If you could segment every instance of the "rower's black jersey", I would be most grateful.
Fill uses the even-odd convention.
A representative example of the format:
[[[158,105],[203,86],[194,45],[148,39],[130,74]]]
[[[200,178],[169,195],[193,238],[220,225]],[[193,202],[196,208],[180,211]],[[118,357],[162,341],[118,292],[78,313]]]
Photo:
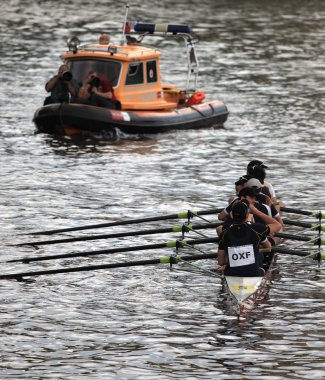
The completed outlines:
[[[263,203],[257,202],[256,201],[255,206],[256,208],[263,213],[273,218],[277,218],[279,215],[279,213],[273,204],[270,206],[267,205]],[[254,219],[256,223],[265,223],[262,218],[258,217],[259,216],[254,215]]]
[[[273,204],[269,206],[263,203],[257,202],[255,202],[254,205],[258,210],[267,215],[271,217],[276,218],[279,216],[279,213]],[[235,198],[224,210],[227,215],[227,216],[223,224],[223,230],[229,228],[229,226],[233,224],[234,222],[230,215],[232,208],[236,203],[240,201],[240,199],[239,198]],[[255,215],[254,214],[254,219],[255,223],[257,223],[266,224],[262,218]]]
[[[228,262],[225,273],[226,275],[250,277],[253,276],[258,276],[260,272],[259,268],[262,255],[259,254],[259,246],[262,241],[263,243],[270,232],[269,228],[266,224],[254,223],[250,224],[246,223],[235,223],[221,233],[219,244],[219,249],[225,250],[228,258]]]

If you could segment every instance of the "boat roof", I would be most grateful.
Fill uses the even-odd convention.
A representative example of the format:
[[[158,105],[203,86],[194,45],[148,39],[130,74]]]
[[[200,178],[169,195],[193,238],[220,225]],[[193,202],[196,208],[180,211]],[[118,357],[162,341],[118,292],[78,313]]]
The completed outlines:
[[[107,59],[108,58],[120,61],[127,61],[144,60],[157,58],[162,54],[158,50],[153,47],[146,46],[140,45],[115,45],[111,44],[107,45],[93,44],[88,44],[86,45],[82,45],[78,47],[78,51],[76,52],[70,50],[62,54],[60,58],[67,59],[81,58],[84,57],[103,58]]]

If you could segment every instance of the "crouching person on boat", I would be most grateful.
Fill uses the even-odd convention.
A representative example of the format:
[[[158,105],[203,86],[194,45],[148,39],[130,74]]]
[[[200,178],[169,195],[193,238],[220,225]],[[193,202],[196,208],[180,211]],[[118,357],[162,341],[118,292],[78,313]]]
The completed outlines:
[[[64,64],[60,66],[57,75],[54,76],[46,83],[45,88],[46,91],[51,93],[51,95],[45,99],[44,104],[60,103],[69,102],[74,99],[77,95],[79,90],[79,86],[77,81],[73,77],[68,66]]]
[[[219,239],[218,258],[218,262],[219,266],[224,267],[224,273],[229,276],[252,277],[264,275],[263,262],[263,253],[259,253],[260,244],[265,248],[271,248],[271,245],[267,238],[267,236],[280,230],[281,224],[273,218],[258,210],[253,203],[250,204],[245,201],[239,201],[233,205],[231,212],[231,216],[233,220],[233,224],[222,232]],[[257,216],[263,220],[265,224],[257,223],[247,223],[250,212],[255,216]]]
[[[77,101],[79,103],[88,104],[100,107],[104,107],[112,109],[121,109],[120,103],[116,98],[114,94],[114,90],[111,84],[106,77],[103,76],[94,71],[90,71],[83,82],[83,84],[79,91]]]

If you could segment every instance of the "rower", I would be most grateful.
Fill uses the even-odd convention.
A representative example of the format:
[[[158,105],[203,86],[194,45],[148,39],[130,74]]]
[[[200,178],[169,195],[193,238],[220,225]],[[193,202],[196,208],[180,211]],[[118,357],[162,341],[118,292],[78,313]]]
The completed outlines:
[[[230,197],[228,201],[228,206],[218,214],[218,219],[224,221],[228,219],[231,209],[232,205],[234,201],[239,199],[239,195],[240,191],[244,188],[246,183],[251,177],[248,175],[242,175],[235,183],[235,190],[236,194]]]
[[[243,183],[240,190],[234,198],[231,203],[229,203],[227,207],[218,214],[218,219],[224,221],[224,223],[216,228],[216,231],[218,235],[219,236],[223,230],[227,228],[232,224],[233,224],[233,220],[231,216],[231,211],[234,205],[238,202],[242,200],[245,200],[250,203],[251,202],[255,202],[256,200],[256,192],[252,189],[248,187],[245,187],[245,183]],[[247,183],[247,179],[246,177],[246,181]],[[238,187],[235,188],[238,189]]]
[[[275,206],[271,201],[271,197],[269,191],[267,187],[264,187],[261,192],[257,194],[255,207],[259,209],[262,212],[270,216],[278,221],[281,225],[280,233],[281,231],[282,233],[284,226],[284,224],[281,216],[279,212]],[[271,242],[272,246],[277,245],[281,243],[281,238],[272,235],[268,236],[268,240]],[[255,222],[258,222],[263,223],[263,220],[256,216],[254,218]]]
[[[268,187],[263,185],[257,178],[253,178],[245,183],[245,189],[255,192],[255,196],[254,199],[256,200],[255,207],[260,211],[264,213],[277,220],[281,225],[281,232],[283,229],[283,221],[280,214],[278,210],[272,202],[271,199],[271,195]],[[281,239],[277,238],[273,236],[269,236],[268,238],[272,245],[276,245],[280,243]],[[262,219],[255,215],[254,221],[258,223],[265,223]]]
[[[271,196],[269,191],[267,187],[265,187],[261,189],[259,193],[257,193],[256,198],[257,203],[256,206],[259,210],[265,213],[274,218],[283,226],[283,221],[280,215],[280,214],[274,205],[271,201]],[[256,216],[255,220],[256,222],[260,222]]]
[[[253,160],[248,163],[247,168],[247,174],[254,178],[257,178],[263,185],[264,186],[268,187],[271,195],[272,203],[276,202],[276,197],[275,192],[273,187],[269,181],[265,180],[266,176],[266,171],[264,170],[269,168],[262,161],[258,160]]]
[[[239,178],[235,183],[235,190],[236,194],[229,198],[228,202],[230,203],[228,204],[232,203],[233,200],[237,198],[239,193],[245,186],[245,183],[252,177],[249,175],[244,175],[240,177]]]
[[[231,215],[234,221],[230,227],[222,231],[219,241],[218,256],[218,265],[225,268],[225,275],[239,276],[246,277],[251,277],[264,275],[264,270],[262,269],[263,261],[263,254],[259,253],[260,244],[266,248],[270,248],[271,245],[267,238],[268,235],[279,231],[281,227],[280,223],[271,217],[261,212],[255,207],[253,202],[249,203],[244,201],[239,201],[232,207]],[[255,216],[260,217],[264,222],[263,224],[259,223],[247,223],[250,212]]]

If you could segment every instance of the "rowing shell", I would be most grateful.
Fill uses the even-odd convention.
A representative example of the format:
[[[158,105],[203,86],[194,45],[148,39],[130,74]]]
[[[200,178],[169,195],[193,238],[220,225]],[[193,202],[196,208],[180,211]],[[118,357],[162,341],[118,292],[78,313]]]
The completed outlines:
[[[238,304],[240,305],[247,299],[256,293],[261,284],[264,277],[243,277],[229,276],[225,276],[226,283],[230,292],[235,298]]]
[[[238,314],[240,315],[252,309],[256,303],[263,300],[267,294],[269,284],[272,276],[273,270],[272,270],[274,263],[274,258],[273,256],[266,268],[266,272],[264,276],[250,277],[228,276],[224,277],[227,287],[233,301],[234,301]]]

